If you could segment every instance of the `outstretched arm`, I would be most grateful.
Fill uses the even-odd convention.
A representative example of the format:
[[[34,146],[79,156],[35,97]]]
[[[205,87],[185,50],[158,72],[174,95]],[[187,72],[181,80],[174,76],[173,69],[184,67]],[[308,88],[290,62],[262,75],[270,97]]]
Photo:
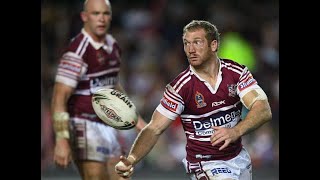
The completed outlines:
[[[116,165],[115,169],[118,174],[123,177],[129,177],[132,175],[133,171],[133,166],[149,153],[154,146],[158,140],[160,136],[169,126],[172,122],[173,121],[164,116],[156,110],[155,110],[153,114],[150,122],[142,130],[138,135],[135,141],[132,146],[129,154],[127,158],[121,157],[121,161]]]

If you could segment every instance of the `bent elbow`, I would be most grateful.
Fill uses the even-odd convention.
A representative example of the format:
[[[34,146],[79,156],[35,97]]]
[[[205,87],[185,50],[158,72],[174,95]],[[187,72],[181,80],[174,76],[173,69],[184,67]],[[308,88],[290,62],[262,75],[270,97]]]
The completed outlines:
[[[272,113],[270,109],[267,113],[266,120],[268,122],[272,120]]]
[[[268,104],[268,106],[265,110],[264,112],[265,118],[264,118],[266,122],[268,122],[272,120],[272,113],[271,108]]]

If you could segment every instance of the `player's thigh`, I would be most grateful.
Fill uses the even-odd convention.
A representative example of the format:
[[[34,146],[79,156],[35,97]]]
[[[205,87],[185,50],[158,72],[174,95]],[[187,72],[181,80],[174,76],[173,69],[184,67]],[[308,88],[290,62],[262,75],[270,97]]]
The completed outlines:
[[[79,161],[75,161],[76,166],[77,165],[79,172],[84,180],[92,180],[96,179],[103,180],[107,180],[111,179],[108,177],[107,169],[104,163],[102,162],[95,161],[91,161],[85,160],[86,161],[80,160]]]
[[[129,180],[132,178],[123,178],[118,175],[115,170],[115,165],[120,161],[120,157],[118,156],[116,157],[114,157],[108,158],[108,160],[106,164],[108,171],[109,176],[111,180]]]

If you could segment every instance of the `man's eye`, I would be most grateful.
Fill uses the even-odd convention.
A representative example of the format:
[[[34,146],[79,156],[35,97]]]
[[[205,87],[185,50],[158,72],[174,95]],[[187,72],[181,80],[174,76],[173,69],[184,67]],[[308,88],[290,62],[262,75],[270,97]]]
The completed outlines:
[[[197,45],[201,45],[202,43],[202,41],[195,41],[196,46]]]

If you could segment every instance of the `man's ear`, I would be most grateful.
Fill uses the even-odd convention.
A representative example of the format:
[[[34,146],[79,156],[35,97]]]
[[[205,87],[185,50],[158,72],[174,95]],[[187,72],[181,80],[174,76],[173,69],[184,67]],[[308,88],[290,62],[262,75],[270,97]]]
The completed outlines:
[[[87,13],[84,11],[83,10],[80,14],[82,21],[85,22],[88,20]]]
[[[217,40],[213,40],[210,44],[211,50],[214,52],[216,52],[218,47],[218,43]]]

